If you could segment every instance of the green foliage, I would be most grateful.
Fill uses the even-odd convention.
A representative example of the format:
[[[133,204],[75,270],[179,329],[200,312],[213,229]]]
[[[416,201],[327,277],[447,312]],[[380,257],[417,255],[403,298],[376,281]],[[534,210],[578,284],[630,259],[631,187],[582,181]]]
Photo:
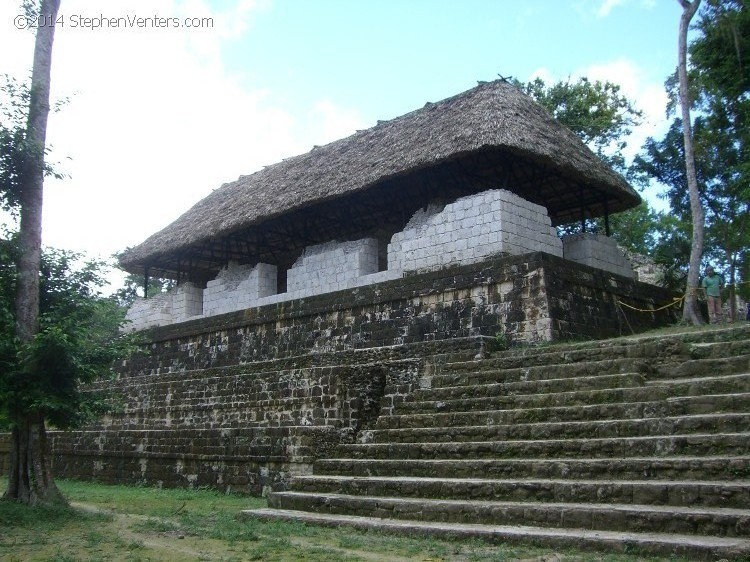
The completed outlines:
[[[691,44],[689,49],[692,65],[698,73],[701,85],[712,93],[717,93],[742,105],[747,103],[746,93],[750,90],[750,69],[747,64],[750,51],[750,13],[744,0],[708,0],[703,7],[696,27],[700,33],[700,37]]]
[[[622,246],[634,252],[644,255],[650,255],[658,243],[660,228],[664,215],[653,210],[645,200],[636,207],[627,211],[610,215],[610,227],[612,231],[612,237]],[[595,223],[598,230],[604,231],[603,220],[599,219]]]
[[[300,560],[326,562],[360,560],[474,560],[478,561],[537,560],[574,560],[578,562],[641,562],[645,560],[679,562],[682,558],[587,552],[566,549],[563,553],[550,547],[486,542],[479,540],[448,540],[431,537],[408,536],[371,530],[365,531],[343,527],[331,528],[284,521],[265,521],[237,517],[241,510],[266,506],[266,499],[222,494],[206,490],[184,490],[128,487],[62,480],[57,483],[67,497],[77,504],[84,503],[89,509],[33,509],[17,503],[0,502],[0,560],[127,560],[135,551],[137,560]],[[6,483],[0,477],[0,493]]]
[[[134,344],[133,336],[120,336],[119,327],[124,318],[124,311],[113,299],[105,298],[98,291],[105,283],[102,273],[104,264],[90,261],[79,266],[80,256],[70,252],[47,250],[43,255],[40,282],[40,330],[28,345],[21,345],[14,336],[15,326],[13,308],[16,275],[15,266],[18,251],[14,235],[6,233],[0,241],[0,374],[0,425],[8,425],[29,412],[40,411],[53,426],[63,429],[77,426],[100,415],[110,407],[109,397],[82,391],[82,386],[110,373],[113,361],[127,353]]]
[[[582,77],[576,82],[562,81],[548,87],[542,79],[538,78],[526,84],[518,84],[521,89],[549,111],[557,120],[570,129],[615,170],[624,171],[625,161],[622,152],[627,145],[626,140],[633,127],[641,122],[642,114],[620,91],[620,86],[610,82],[592,81]]]
[[[137,297],[144,297],[143,284],[143,276],[140,275],[128,274],[123,282],[123,286],[118,289],[113,296],[121,307],[126,308],[133,304]],[[148,289],[148,296],[150,297],[170,290],[176,286],[176,281],[170,279],[156,278],[149,278]]]
[[[44,151],[45,157],[50,151],[27,140],[26,121],[30,98],[30,92],[28,86],[4,75],[0,87],[0,209],[13,214],[18,211],[20,203],[19,196],[31,163],[38,160],[40,152]],[[61,179],[65,175],[44,161],[45,175]]]
[[[29,89],[6,76],[0,93],[0,208],[8,212],[15,211],[20,203],[19,198],[21,187],[28,162],[28,155],[34,151],[33,147],[27,146],[25,125],[26,113],[29,103]]]
[[[693,140],[700,197],[705,214],[705,261],[710,262],[727,273],[728,281],[737,283],[748,282],[750,235],[750,114],[750,22],[750,13],[742,2],[734,0],[709,0],[703,7],[696,27],[697,35],[689,47],[692,67],[690,71],[691,97],[697,116],[693,125]],[[675,119],[662,140],[649,139],[634,165],[645,176],[656,180],[666,187],[666,196],[676,220],[689,227],[691,218],[684,161],[683,137],[680,119]],[[674,90],[674,77],[667,81],[668,89]],[[667,111],[674,111],[676,105],[672,102]],[[746,285],[740,285],[746,293],[750,291]],[[680,249],[683,241],[678,237]]]
[[[509,343],[505,333],[503,332],[497,332],[492,343],[492,347],[491,351],[500,351],[507,350],[509,346]]]
[[[631,175],[622,152],[627,147],[627,138],[633,127],[641,122],[642,114],[620,91],[620,87],[610,82],[591,81],[583,77],[576,82],[564,81],[549,86],[542,80],[538,78],[526,84],[516,83],[520,88],[550,112],[555,118],[574,132],[611,167],[620,173]],[[632,251],[642,254],[652,254],[659,238],[660,215],[643,202],[639,207],[610,216],[610,225],[612,236],[618,243]],[[604,219],[586,219],[586,231],[605,231]],[[560,234],[573,234],[581,231],[580,223],[559,226]]]

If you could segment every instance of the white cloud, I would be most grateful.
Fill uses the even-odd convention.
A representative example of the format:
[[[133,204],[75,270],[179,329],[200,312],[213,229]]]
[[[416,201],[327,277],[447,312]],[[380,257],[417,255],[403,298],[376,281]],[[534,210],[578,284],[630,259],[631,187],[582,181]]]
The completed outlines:
[[[649,136],[659,136],[667,131],[668,125],[665,115],[665,109],[667,101],[667,95],[661,83],[648,81],[643,71],[633,62],[627,59],[619,59],[608,63],[590,66],[578,72],[578,76],[586,76],[592,80],[609,81],[619,85],[623,94],[637,106],[635,107],[643,112],[643,123],[634,130],[628,142],[626,156],[631,157],[635,155]]]
[[[632,159],[641,149],[648,137],[658,138],[664,135],[668,129],[669,123],[665,115],[665,109],[668,98],[662,83],[649,81],[642,69],[633,62],[627,59],[619,59],[608,63],[593,65],[581,70],[578,74],[582,76],[586,76],[593,80],[609,81],[619,85],[623,94],[635,104],[636,108],[643,112],[643,120],[641,124],[634,128],[627,141],[628,145],[623,152],[627,159]],[[658,196],[660,189],[654,186],[646,190],[644,194],[652,207],[661,211],[668,211],[668,204]]]
[[[362,118],[356,111],[350,110],[343,110],[328,100],[321,100],[316,103],[308,114],[311,124],[311,129],[319,131],[319,144],[327,143],[351,135],[359,129],[367,127]]]
[[[554,76],[547,68],[540,68],[533,72],[529,80],[539,77],[549,84],[568,79],[575,81],[579,78],[586,77],[594,81],[609,81],[620,86],[622,92],[643,114],[642,124],[634,128],[627,141],[627,146],[624,152],[625,157],[630,160],[638,153],[648,137],[661,138],[668,129],[669,123],[665,115],[667,96],[662,83],[650,80],[639,66],[629,59],[621,58],[610,62],[593,65],[576,70],[571,76],[561,77]],[[647,195],[651,205],[660,210],[665,210],[665,203],[654,195],[650,191]]]
[[[592,17],[600,19],[608,17],[614,8],[627,4],[631,0],[578,0],[573,6],[574,8],[583,18],[588,19]]]
[[[603,18],[607,17],[614,8],[625,3],[627,0],[601,0],[601,3],[598,8],[596,12],[597,17]]]
[[[88,252],[92,256],[104,256],[138,243],[166,225],[219,185],[292,155],[350,133],[363,122],[355,112],[322,100],[296,115],[275,103],[273,93],[261,87],[248,89],[239,78],[228,73],[221,60],[221,45],[252,26],[255,10],[264,8],[265,2],[241,1],[223,13],[211,12],[208,2],[189,0],[184,3],[160,2],[156,16],[211,17],[232,23],[212,30],[124,29],[106,31],[60,27],[56,32],[52,79],[53,97],[72,95],[71,102],[59,112],[50,116],[48,141],[54,146],[53,160],[63,160],[62,169],[72,177],[63,181],[48,181],[45,192],[44,242],[48,245]],[[151,3],[120,0],[101,4],[93,14],[90,4],[81,0],[65,1],[65,16],[76,15],[117,17],[126,13],[146,17],[156,15]],[[0,40],[3,53],[29,53],[26,63],[13,66],[3,59],[2,67],[24,76],[31,64],[33,34],[10,30]],[[7,8],[0,12],[2,22],[9,20]]]
[[[542,80],[547,84],[555,83],[556,79],[551,71],[546,68],[542,67],[537,69],[529,76],[528,81],[532,81],[539,77]]]

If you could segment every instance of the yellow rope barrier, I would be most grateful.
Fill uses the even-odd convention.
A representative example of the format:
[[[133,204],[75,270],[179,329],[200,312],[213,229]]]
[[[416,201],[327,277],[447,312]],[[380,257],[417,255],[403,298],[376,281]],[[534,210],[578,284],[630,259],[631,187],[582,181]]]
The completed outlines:
[[[684,299],[685,299],[686,295],[679,297],[675,297],[672,302],[665,305],[661,307],[652,309],[643,309],[631,306],[621,301],[616,297],[615,298],[616,302],[618,306],[623,306],[635,311],[644,312],[650,313],[663,310],[673,306],[680,305]]]
[[[706,289],[703,287],[695,287],[693,288],[689,288],[685,294],[679,297],[675,297],[672,302],[658,308],[646,309],[638,308],[627,304],[623,302],[617,297],[615,297],[615,301],[618,306],[622,306],[635,311],[652,313],[666,309],[673,306],[681,305],[684,300],[691,294],[699,294],[704,293]],[[735,286],[750,284],[750,281],[746,281],[735,284]]]

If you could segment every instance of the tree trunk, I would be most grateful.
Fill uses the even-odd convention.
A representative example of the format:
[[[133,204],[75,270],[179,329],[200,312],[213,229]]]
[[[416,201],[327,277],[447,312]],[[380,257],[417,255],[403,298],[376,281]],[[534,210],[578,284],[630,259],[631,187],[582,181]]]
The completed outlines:
[[[730,277],[728,287],[729,320],[733,323],[738,321],[738,315],[736,295],[736,290],[735,290],[737,275],[736,276],[737,266],[737,254],[733,252],[730,255]]]
[[[20,214],[18,279],[15,305],[16,319],[16,334],[20,344],[25,345],[32,341],[39,329],[39,279],[41,252],[44,163],[47,123],[50,106],[49,98],[52,51],[56,21],[60,0],[42,0],[35,45],[26,136],[27,144],[27,158],[20,190]],[[24,411],[13,421],[15,426],[12,432],[9,474],[9,485],[4,498],[31,504],[64,501],[55,485],[47,452],[46,432],[43,411]]]
[[[683,10],[680,21],[678,45],[678,58],[679,94],[682,113],[682,122],[684,141],[686,171],[692,218],[692,241],[688,273],[686,295],[683,311],[683,320],[688,321],[695,325],[704,324],[698,310],[697,301],[704,234],[704,213],[700,200],[695,165],[691,126],[687,71],[687,34],[689,25],[700,4],[700,0],[679,0]]]
[[[38,412],[27,416],[13,428],[10,455],[10,471],[8,485],[4,498],[24,503],[32,506],[40,504],[65,504],[66,500],[59,491],[54,481],[48,450],[44,418],[42,414]]]

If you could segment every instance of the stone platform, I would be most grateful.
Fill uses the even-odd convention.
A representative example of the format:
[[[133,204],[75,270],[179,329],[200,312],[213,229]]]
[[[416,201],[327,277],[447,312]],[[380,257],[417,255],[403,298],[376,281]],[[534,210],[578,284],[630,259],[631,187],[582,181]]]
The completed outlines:
[[[662,289],[543,253],[497,257],[475,264],[447,267],[366,286],[198,319],[148,330],[149,346],[117,367],[117,379],[97,386],[118,393],[122,406],[118,412],[78,432],[51,432],[56,472],[61,476],[117,483],[141,483],[166,486],[206,486],[255,493],[284,485],[292,476],[309,472],[314,462],[370,428],[383,409],[394,408],[421,376],[445,361],[468,361],[489,352],[494,345],[532,345],[569,338],[588,339],[619,335],[667,324],[675,318],[670,309],[649,313],[623,312],[617,305],[617,299],[642,309],[656,309],[673,298]],[[0,444],[0,464],[7,462],[4,445]]]

